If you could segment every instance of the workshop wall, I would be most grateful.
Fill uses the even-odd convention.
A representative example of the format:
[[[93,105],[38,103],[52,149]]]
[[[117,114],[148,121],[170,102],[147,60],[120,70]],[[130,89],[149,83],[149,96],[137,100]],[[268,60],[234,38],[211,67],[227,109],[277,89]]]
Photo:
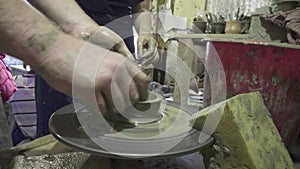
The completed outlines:
[[[227,1],[221,0],[207,0],[207,5],[206,7],[207,11],[211,12],[218,15],[222,15],[228,19],[228,15],[229,13],[232,17],[237,11],[238,7],[240,7],[241,15],[241,13],[248,14],[248,15],[252,12],[254,12],[256,8],[258,8],[266,6],[270,6],[273,2],[273,0],[225,0]]]
[[[157,5],[165,4],[166,6],[171,8],[173,11],[173,15],[178,16],[187,17],[189,21],[199,12],[204,11],[202,12],[207,11],[213,13],[217,15],[223,15],[228,21],[228,14],[229,14],[234,17],[237,11],[238,7],[240,7],[240,14],[244,13],[244,15],[250,15],[253,11],[254,13],[255,9],[267,6],[271,6],[274,1],[276,0],[225,0],[227,1],[221,0],[167,0],[151,0],[152,8],[151,12],[152,11],[157,11]]]

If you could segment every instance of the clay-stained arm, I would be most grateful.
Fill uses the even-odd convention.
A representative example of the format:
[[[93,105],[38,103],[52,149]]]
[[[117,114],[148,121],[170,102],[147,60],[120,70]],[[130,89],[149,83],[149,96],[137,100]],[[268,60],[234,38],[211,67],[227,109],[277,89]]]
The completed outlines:
[[[139,98],[138,84],[142,84],[147,83],[147,76],[140,71],[136,66],[119,54],[65,34],[51,22],[46,17],[31,6],[26,1],[20,0],[10,0],[8,1],[0,1],[0,52],[5,52],[18,58],[29,64],[53,87],[62,92],[71,96],[72,94],[72,88],[82,92],[89,91],[93,93],[89,95],[95,96],[98,104],[103,113],[107,112],[106,106],[115,104],[119,105],[123,108],[128,105],[129,100],[124,97],[129,94],[130,101],[136,102]],[[110,98],[117,93],[118,98],[115,103],[106,98]],[[130,82],[129,91],[124,89],[124,85],[119,85]],[[115,71],[120,67],[123,74],[116,74]],[[73,78],[73,72],[77,72],[75,82]],[[119,78],[113,80],[113,75]]]
[[[31,66],[36,67],[41,64],[46,57],[49,48],[53,48],[55,44],[54,42],[61,38],[65,36],[60,29],[51,23],[44,15],[40,13],[29,5],[26,1],[18,0],[11,0],[9,1],[0,1],[0,30],[1,34],[0,39],[0,52],[6,52],[25,61],[27,63],[31,63]]]
[[[84,39],[95,44],[103,47],[120,53],[132,60],[134,59],[132,55],[126,46],[122,38],[114,32],[104,26],[100,26],[89,17],[81,8],[75,0],[28,0],[28,1],[59,26],[67,33],[75,37]]]
[[[80,7],[75,0],[28,0],[30,3],[38,9],[50,19],[54,21],[57,25],[61,26],[65,32],[72,34],[72,33],[76,33],[71,31],[79,31],[81,30],[77,30],[81,28],[82,30],[95,29],[99,25],[91,19]]]

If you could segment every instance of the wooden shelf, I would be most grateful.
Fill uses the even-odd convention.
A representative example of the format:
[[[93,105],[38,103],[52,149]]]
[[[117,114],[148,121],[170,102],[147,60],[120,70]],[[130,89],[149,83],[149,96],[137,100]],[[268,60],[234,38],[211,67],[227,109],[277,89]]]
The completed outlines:
[[[249,36],[249,34],[187,34],[180,33],[172,35],[169,39],[191,39],[197,42],[202,41],[200,42],[211,41],[230,42],[235,43],[254,44],[258,45],[273,46],[282,47],[287,48],[300,49],[300,45],[296,45],[292,44],[268,41],[266,41],[251,39]]]
[[[245,40],[249,38],[248,34],[198,34],[194,33],[196,34],[176,34],[175,33],[174,38],[187,39],[185,38],[192,39],[238,39]]]

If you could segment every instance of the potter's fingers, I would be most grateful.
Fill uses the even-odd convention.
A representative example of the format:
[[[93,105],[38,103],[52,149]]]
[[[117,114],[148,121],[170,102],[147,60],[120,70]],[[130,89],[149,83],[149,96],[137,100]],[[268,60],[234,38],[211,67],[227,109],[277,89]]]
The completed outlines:
[[[107,105],[109,106],[108,111],[109,109],[109,113],[114,112],[115,112],[114,108],[115,109],[119,112],[123,112],[129,103],[129,100],[125,99],[125,94],[124,96],[125,91],[122,91],[119,87],[117,83],[112,83],[111,88],[104,91],[106,100],[108,102]]]
[[[140,60],[141,59],[142,64],[146,65],[152,63],[155,59],[157,55],[157,48],[152,48],[148,50],[141,56]]]
[[[146,79],[142,81],[139,79],[144,78],[143,72],[140,72],[140,73],[136,75],[133,79],[133,80],[135,83],[135,85],[139,94],[139,99],[140,101],[144,101],[147,100],[148,96],[148,85],[150,80],[149,80],[147,76],[146,75]]]
[[[133,92],[129,95],[134,95],[136,91],[138,93],[140,101],[141,100],[145,100],[147,98],[148,94],[148,82],[149,84],[148,76],[143,72],[135,65],[128,61],[126,61],[126,68],[128,72],[129,75],[133,81],[137,89],[137,91],[133,90],[129,92]]]
[[[153,36],[151,36],[147,43],[148,43],[148,48],[150,49],[153,48],[151,49],[157,48],[158,45],[156,40],[155,40]]]
[[[136,103],[139,99],[140,95],[135,83],[132,76],[127,72],[129,71],[125,69],[123,73],[119,78],[118,76],[118,84],[121,91],[125,94],[124,96],[126,100],[130,100],[132,104],[133,103]]]
[[[152,55],[154,56],[150,57],[148,57],[150,58],[142,62],[143,65],[156,64],[154,63],[158,62],[159,58],[159,55],[157,51]]]
[[[104,114],[108,113],[107,105],[106,104],[105,99],[102,92],[96,92],[96,97],[97,103],[101,113],[103,114],[101,115],[106,115]]]
[[[139,93],[139,99],[140,101],[144,101],[147,100],[148,96],[148,84],[143,83],[139,83],[137,84],[136,85],[137,89]]]
[[[135,61],[135,59],[131,52],[129,50],[126,46],[126,45],[121,43],[121,44],[114,45],[116,46],[114,47],[115,51],[116,51],[128,58],[129,60],[134,61]]]
[[[140,58],[141,54],[142,56],[145,48],[144,46],[146,43],[147,42],[141,39],[138,39],[137,46],[137,54],[139,57]]]

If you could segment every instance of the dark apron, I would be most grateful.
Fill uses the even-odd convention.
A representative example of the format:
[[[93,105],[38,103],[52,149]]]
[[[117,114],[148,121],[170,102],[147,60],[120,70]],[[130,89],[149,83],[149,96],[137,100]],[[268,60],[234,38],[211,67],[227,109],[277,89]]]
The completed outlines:
[[[129,1],[121,0],[77,0],[78,3],[87,14],[96,22],[100,25],[104,25],[108,27],[120,35],[124,40],[127,46],[132,53],[134,52],[133,32],[132,31],[133,22],[130,16],[131,12],[131,7],[136,5],[143,0],[127,0]],[[51,87],[36,73],[35,82],[35,94],[36,98],[37,120],[37,137],[41,137],[45,135],[49,134],[49,129],[48,124],[50,116],[56,111],[62,107],[71,103],[73,99],[59,92]]]

